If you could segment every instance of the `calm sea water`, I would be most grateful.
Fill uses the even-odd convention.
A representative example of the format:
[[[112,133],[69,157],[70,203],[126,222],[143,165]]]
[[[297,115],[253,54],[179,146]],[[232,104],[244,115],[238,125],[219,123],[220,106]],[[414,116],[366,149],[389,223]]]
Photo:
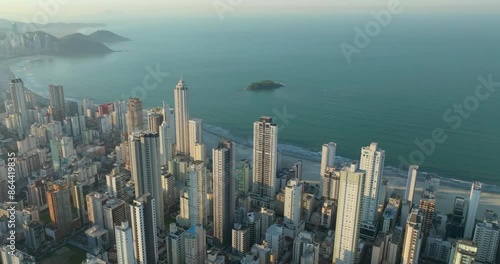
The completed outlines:
[[[339,48],[341,42],[353,43],[355,25],[362,27],[372,19],[369,14],[353,13],[328,16],[287,15],[275,17],[267,16],[236,16],[220,21],[214,17],[200,17],[153,19],[144,23],[129,21],[109,23],[109,29],[134,41],[111,45],[112,49],[122,51],[102,57],[78,58],[49,58],[26,63],[21,67],[26,67],[25,82],[39,92],[46,93],[48,83],[64,84],[66,96],[70,98],[90,97],[102,102],[128,97],[147,73],[146,67],[158,68],[170,74],[156,89],[149,91],[144,101],[146,107],[159,106],[163,99],[173,105],[173,89],[181,75],[190,88],[190,107],[192,116],[200,117],[214,129],[218,127],[243,140],[251,139],[252,123],[262,115],[275,116],[280,129],[279,138],[282,148],[307,157],[317,157],[323,143],[333,141],[338,143],[338,156],[358,159],[361,147],[376,141],[387,153],[386,165],[399,166],[399,155],[408,159],[411,152],[418,148],[413,141],[429,138],[436,127],[444,129],[448,137],[444,143],[437,144],[435,152],[426,157],[421,167],[423,171],[436,172],[444,176],[464,180],[478,179],[493,184],[500,184],[500,175],[495,165],[500,163],[500,89],[484,102],[454,131],[443,119],[443,113],[474,93],[479,76],[493,74],[493,79],[500,82],[500,17],[492,15],[416,14],[402,14],[394,18],[391,24],[382,30],[360,54],[354,54],[351,63],[347,63]],[[252,92],[243,90],[250,82],[268,79],[285,83],[286,87],[270,92]],[[285,112],[289,118],[279,118]]]

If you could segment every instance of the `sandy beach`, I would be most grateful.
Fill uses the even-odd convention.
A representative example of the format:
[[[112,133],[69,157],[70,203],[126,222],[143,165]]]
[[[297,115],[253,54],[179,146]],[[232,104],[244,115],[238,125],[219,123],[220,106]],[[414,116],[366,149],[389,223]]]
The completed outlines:
[[[9,58],[0,60],[0,93],[8,91],[9,87],[9,84],[11,80],[17,77],[12,71],[12,65],[23,61],[27,61],[40,58],[42,56],[26,56],[28,57]],[[25,86],[30,93],[34,94],[37,99],[39,105],[43,106],[48,104],[48,100],[46,96],[38,94],[32,90],[30,90],[30,87],[26,87],[26,82]]]
[[[452,212],[454,203],[455,197],[463,197],[467,202],[470,194],[470,185],[465,182],[459,183],[453,182],[449,179],[442,178],[438,194],[436,198],[436,212],[447,214]],[[321,164],[317,161],[306,160],[291,156],[285,153],[281,156],[282,166],[285,167],[290,166],[300,159],[303,163],[303,180],[313,183],[319,183],[320,179],[319,172]],[[476,218],[481,219],[486,209],[491,210],[500,214],[500,193],[492,191],[482,191],[481,198]],[[392,170],[386,170],[384,177],[389,180],[389,194],[393,191],[397,191],[403,194],[406,184],[405,174],[401,172],[398,174]],[[204,141],[207,146],[207,155],[211,156],[211,150],[222,136],[205,131],[204,136]],[[251,159],[252,151],[250,147],[242,145],[237,145],[237,159]],[[424,179],[421,175],[417,180],[414,203],[418,203],[424,183]]]
[[[468,201],[471,183],[457,180],[442,178],[436,204],[436,211],[449,214],[452,210],[455,197],[460,196]],[[320,178],[319,174],[320,166],[319,160],[310,160],[297,157],[285,152],[281,154],[281,167],[288,167],[300,159],[303,163],[303,180],[313,183],[320,183]],[[500,213],[500,188],[492,185],[484,185],[477,217],[481,218],[485,210],[488,209]],[[0,60],[0,92],[7,91],[10,80],[14,78],[14,74],[10,71],[10,66],[20,61],[29,60],[37,57],[23,57],[21,58],[13,58]],[[406,172],[399,171],[391,168],[386,168],[383,176],[389,180],[389,193],[393,190],[397,190],[402,191],[406,184]],[[205,130],[204,135],[204,141],[207,147],[207,155],[211,157],[211,150],[224,135]],[[252,153],[252,147],[248,145],[237,144],[237,159],[251,159]],[[425,176],[422,174],[417,181],[416,201],[418,201]],[[318,146],[319,151],[322,146]]]

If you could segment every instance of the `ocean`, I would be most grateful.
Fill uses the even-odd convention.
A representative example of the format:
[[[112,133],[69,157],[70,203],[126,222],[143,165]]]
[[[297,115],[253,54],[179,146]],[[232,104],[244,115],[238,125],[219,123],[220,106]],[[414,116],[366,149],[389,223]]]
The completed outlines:
[[[113,20],[104,28],[133,40],[108,46],[117,52],[105,56],[85,57],[49,57],[16,63],[12,68],[17,76],[22,78],[28,87],[43,95],[47,94],[47,85],[53,83],[64,85],[66,97],[72,99],[93,98],[98,102],[110,102],[136,95],[143,99],[145,107],[161,106],[163,99],[173,106],[173,90],[181,75],[190,88],[189,102],[191,116],[203,118],[206,130],[228,136],[241,143],[251,144],[253,122],[263,115],[273,116],[279,127],[279,143],[283,151],[305,159],[319,160],[322,143],[333,141],[337,143],[337,155],[351,159],[359,159],[361,147],[376,141],[386,152],[386,166],[401,167],[402,160],[419,162],[421,170],[464,181],[477,180],[496,185],[500,184],[500,175],[493,165],[500,163],[500,91],[492,92],[490,97],[469,107],[466,117],[454,111],[454,104],[473,103],[480,76],[500,82],[500,17],[493,14],[476,14],[460,15],[452,13],[399,14],[358,53],[352,54],[351,63],[347,62],[339,46],[343,42],[353,45],[356,27],[362,28],[373,19],[369,13],[335,13],[334,14],[242,15],[226,17],[222,22],[215,16],[200,16],[153,18],[145,21]],[[256,92],[243,90],[250,83],[267,79],[284,83],[285,87],[276,90]],[[139,89],[151,71],[161,71],[162,75],[147,79],[151,87]],[[431,141],[435,129],[440,129],[444,142]],[[422,151],[415,141],[428,143]]]

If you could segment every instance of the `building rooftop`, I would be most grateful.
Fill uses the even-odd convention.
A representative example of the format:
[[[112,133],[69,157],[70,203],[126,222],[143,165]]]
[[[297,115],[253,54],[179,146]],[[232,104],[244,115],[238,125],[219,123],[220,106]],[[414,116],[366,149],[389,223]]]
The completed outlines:
[[[390,204],[388,204],[383,213],[383,218],[390,219],[394,219],[396,216],[396,210],[394,206]]]

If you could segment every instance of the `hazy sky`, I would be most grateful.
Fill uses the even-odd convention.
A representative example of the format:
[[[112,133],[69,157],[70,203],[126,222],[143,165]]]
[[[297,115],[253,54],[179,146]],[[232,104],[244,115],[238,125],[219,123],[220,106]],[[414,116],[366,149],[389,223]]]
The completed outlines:
[[[217,15],[215,5],[230,7],[232,11],[251,12],[269,12],[292,11],[302,12],[359,10],[363,11],[380,10],[386,6],[389,1],[400,1],[408,11],[438,11],[461,12],[500,12],[500,0],[494,0],[364,0],[257,0],[0,0],[0,17],[18,20],[29,20],[39,12],[45,12],[42,6],[47,3],[58,3],[54,14],[50,14],[51,22],[60,21],[68,21],[76,19],[94,18],[103,15],[118,15],[122,14],[133,15],[149,15],[153,16],[178,12],[184,12],[201,13]],[[46,13],[51,13],[52,8]]]

